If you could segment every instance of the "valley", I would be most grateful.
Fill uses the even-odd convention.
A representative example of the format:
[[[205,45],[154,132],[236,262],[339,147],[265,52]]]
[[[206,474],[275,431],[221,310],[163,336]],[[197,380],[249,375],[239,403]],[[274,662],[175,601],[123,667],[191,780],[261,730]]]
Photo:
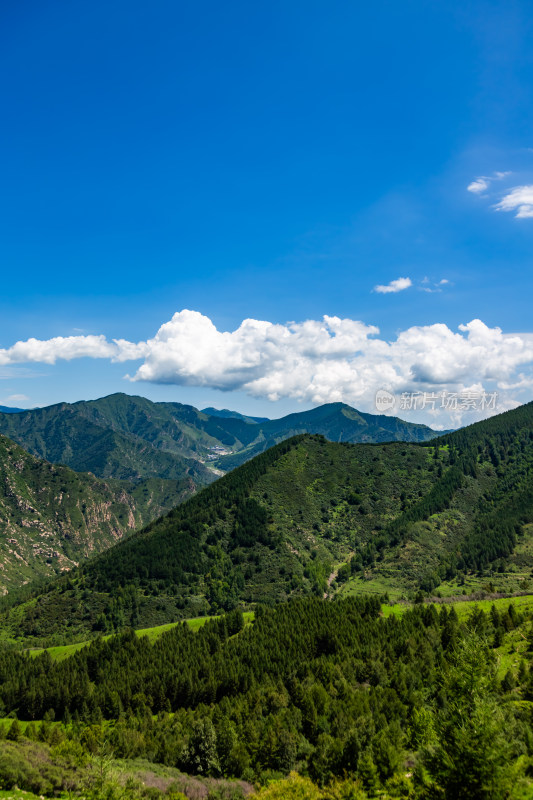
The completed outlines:
[[[478,797],[478,778],[465,779],[466,760],[489,772],[503,799],[512,784],[517,798],[529,796],[529,719],[533,696],[533,594],[528,594],[533,574],[533,403],[428,441],[332,441],[320,432],[299,433],[271,446],[204,486],[193,484],[202,473],[189,473],[180,481],[141,475],[149,460],[129,480],[76,472],[30,455],[9,439],[1,438],[4,523],[28,567],[19,558],[2,558],[12,583],[0,601],[0,746],[0,777],[29,791],[60,796],[72,788],[80,798],[147,797],[155,780],[159,797],[307,798],[347,800],[373,798]],[[35,583],[50,575],[48,550],[38,554],[42,533],[54,530],[56,551],[77,557],[51,580]],[[157,485],[162,498],[165,488],[183,492],[170,511],[154,504]],[[449,733],[459,726],[473,742],[479,725],[485,738],[469,748]],[[141,417],[114,422],[128,438]],[[104,472],[119,461],[115,448],[102,461]],[[143,417],[144,435],[155,437],[153,422]],[[462,689],[467,672],[476,683],[474,693]],[[205,441],[206,453],[233,446]],[[266,424],[221,417],[252,428]],[[115,534],[123,518],[132,527]],[[316,416],[332,420],[329,407]],[[158,420],[159,445],[166,427]],[[467,794],[456,793],[459,777]]]
[[[509,593],[527,590],[533,569],[531,472],[533,468],[533,441],[530,435],[533,407],[529,405],[458,432],[444,435],[433,443],[352,444],[330,442],[320,435],[300,435],[278,444],[216,481],[172,511],[71,573],[42,594],[33,592],[23,604],[6,608],[1,625],[8,637],[22,636],[29,641],[61,635],[86,638],[91,631],[111,631],[122,625],[151,626],[179,619],[231,610],[237,604],[252,608],[257,603],[281,602],[300,595],[336,597],[372,593],[407,599],[436,592],[456,595],[477,590]],[[67,628],[56,622],[68,618]]]
[[[98,400],[56,405],[19,413],[0,414],[0,433],[12,439],[33,455],[81,471],[89,471],[98,477],[134,480],[150,477],[177,479],[188,476],[201,487],[215,478],[205,462],[225,472],[243,463],[272,445],[301,433],[320,434],[333,441],[359,442],[410,441],[426,441],[436,436],[437,432],[428,427],[381,415],[363,414],[342,403],[327,404],[311,410],[289,415],[278,420],[256,419],[228,411],[209,414],[179,403],[154,403],[142,397],[115,394]]]
[[[387,425],[392,431],[389,436],[430,437],[436,434],[428,428],[386,418],[360,415],[349,407],[335,404],[274,421],[250,418],[226,410],[210,415],[179,403],[153,403],[143,398],[117,394],[95,401],[59,405],[28,411],[13,409],[0,415],[0,436],[10,437],[28,452],[20,451],[21,464],[13,470],[14,455],[4,456],[10,439],[2,437],[4,458],[0,467],[6,483],[4,521],[0,517],[0,547],[4,553],[0,578],[0,592],[4,593],[40,578],[45,578],[67,571],[173,508],[240,462],[244,462],[274,442],[286,439],[296,429],[312,433],[323,432],[337,439],[384,439]],[[100,506],[94,504],[86,514],[88,486],[98,487]],[[35,494],[37,483],[41,499],[46,494],[46,520],[39,518],[42,502]],[[35,472],[26,487],[31,470],[25,467],[23,477],[12,477],[23,462]],[[20,493],[8,489],[19,482]],[[55,489],[52,493],[49,484],[52,475]],[[55,470],[46,466],[47,461],[57,466]],[[27,506],[25,515],[18,512]]]

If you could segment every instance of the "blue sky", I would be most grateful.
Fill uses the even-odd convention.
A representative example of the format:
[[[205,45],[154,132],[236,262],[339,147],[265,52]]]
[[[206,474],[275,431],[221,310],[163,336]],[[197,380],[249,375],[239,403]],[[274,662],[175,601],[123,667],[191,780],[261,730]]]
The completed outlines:
[[[531,323],[533,216],[533,36],[530,4],[523,2],[231,2],[46,1],[5,6],[0,27],[2,191],[0,197],[0,404],[31,406],[95,397],[117,391],[275,416],[339,398],[370,412],[377,386],[402,391],[499,391],[503,408],[531,398]],[[102,348],[91,336],[136,344],[135,353]],[[155,337],[159,329],[185,308],[197,314],[178,318],[171,331]],[[240,330],[245,319],[271,323],[269,330]],[[397,292],[374,290],[406,277],[411,284]],[[328,324],[323,316],[361,323],[362,329]],[[458,330],[478,318],[486,328]],[[34,338],[49,345],[15,347]]]

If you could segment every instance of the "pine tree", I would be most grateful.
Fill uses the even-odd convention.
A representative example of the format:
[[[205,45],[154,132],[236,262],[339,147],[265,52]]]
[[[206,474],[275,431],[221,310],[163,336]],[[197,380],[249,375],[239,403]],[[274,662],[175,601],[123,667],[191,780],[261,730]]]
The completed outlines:
[[[424,762],[444,800],[502,800],[509,797],[516,777],[513,773],[513,723],[509,715],[499,702],[495,689],[495,669],[490,652],[479,634],[470,633],[460,642],[455,654],[455,662],[446,676],[444,690],[444,705],[435,715],[436,745],[425,750]]]
[[[8,730],[6,738],[11,741],[18,741],[22,735],[22,729],[19,721],[16,717],[11,724]]]

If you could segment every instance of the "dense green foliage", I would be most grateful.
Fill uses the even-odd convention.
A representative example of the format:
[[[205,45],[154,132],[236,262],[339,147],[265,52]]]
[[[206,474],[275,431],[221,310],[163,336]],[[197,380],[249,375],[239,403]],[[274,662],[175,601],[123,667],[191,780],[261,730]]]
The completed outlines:
[[[533,490],[531,481],[533,469],[533,404],[530,403],[515,410],[458,431],[451,437],[444,437],[442,443],[451,445],[454,453],[467,453],[476,460],[477,465],[490,464],[497,479],[494,487],[480,498],[478,518],[470,531],[457,562],[459,568],[480,569],[499,558],[510,556],[524,525],[533,521]]]
[[[533,522],[533,403],[439,438],[431,448],[439,477],[428,494],[389,525],[392,542],[397,546],[382,552],[382,563],[375,569],[374,574],[394,576],[394,584],[401,585],[402,578],[413,577],[424,591],[431,592],[443,582],[453,580],[463,585],[475,576],[496,578],[502,587],[521,588],[513,573],[521,575],[526,589],[533,566],[529,525]],[[385,544],[390,546],[390,536]]]
[[[152,643],[127,631],[109,639],[96,641],[64,661],[52,661],[47,653],[33,658],[18,651],[0,651],[0,699],[6,711],[29,723],[15,721],[4,731],[10,740],[19,740],[24,724],[26,735],[57,744],[65,738],[96,754],[103,742],[114,757],[130,759],[144,757],[191,774],[216,777],[227,776],[263,782],[296,769],[321,787],[350,774],[352,791],[374,795],[500,800],[519,788],[533,750],[528,699],[533,696],[531,673],[525,662],[501,681],[496,678],[496,649],[517,629],[526,630],[527,621],[510,605],[505,614],[475,612],[466,628],[446,606],[419,605],[399,617],[382,618],[378,599],[361,597],[330,602],[309,597],[270,608],[260,607],[253,625],[243,626],[242,614],[236,610],[193,633],[187,625],[179,625]]]

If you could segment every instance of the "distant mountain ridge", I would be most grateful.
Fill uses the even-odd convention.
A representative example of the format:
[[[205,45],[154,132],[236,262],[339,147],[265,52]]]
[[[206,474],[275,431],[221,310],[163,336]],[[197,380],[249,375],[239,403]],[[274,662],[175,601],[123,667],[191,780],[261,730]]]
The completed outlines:
[[[216,461],[216,466],[225,471],[232,469],[275,444],[293,436],[306,433],[324,435],[329,441],[357,443],[378,443],[390,441],[425,442],[442,434],[425,425],[407,422],[396,417],[384,415],[376,415],[360,412],[346,404],[338,402],[323,405],[304,412],[296,412],[276,420],[271,420],[257,425],[257,436],[248,446],[233,454],[222,456]]]
[[[13,407],[4,406],[0,405],[0,413],[19,413],[23,411],[24,411],[24,409]]]
[[[270,418],[263,417],[247,416],[239,412],[226,409],[217,409],[213,407],[203,408],[201,412],[209,415],[222,418],[235,418],[250,423],[258,423],[269,422]]]
[[[258,421],[228,410],[210,415],[191,406],[178,403],[155,403],[143,398],[118,393],[93,401],[81,401],[73,404],[63,403],[13,414],[0,413],[0,431],[37,457],[103,478],[115,478],[133,481],[152,477],[178,480],[189,476],[197,487],[208,484],[223,472],[227,472],[275,444],[299,433],[321,434],[333,441],[361,442],[408,441],[426,441],[440,434],[426,426],[407,422],[394,417],[361,413],[342,403],[327,404],[311,410],[292,414],[276,420]]]
[[[194,456],[198,435],[188,435],[189,407],[180,405],[173,418],[159,406],[141,398],[130,398],[126,395],[113,395],[99,400],[70,404],[64,403],[15,414],[0,414],[0,432],[16,441],[29,452],[54,463],[63,464],[77,471],[90,472],[99,477],[138,480],[153,477],[177,480],[189,475],[198,485],[204,485],[216,477]],[[175,419],[180,410],[184,421],[179,428]]]

